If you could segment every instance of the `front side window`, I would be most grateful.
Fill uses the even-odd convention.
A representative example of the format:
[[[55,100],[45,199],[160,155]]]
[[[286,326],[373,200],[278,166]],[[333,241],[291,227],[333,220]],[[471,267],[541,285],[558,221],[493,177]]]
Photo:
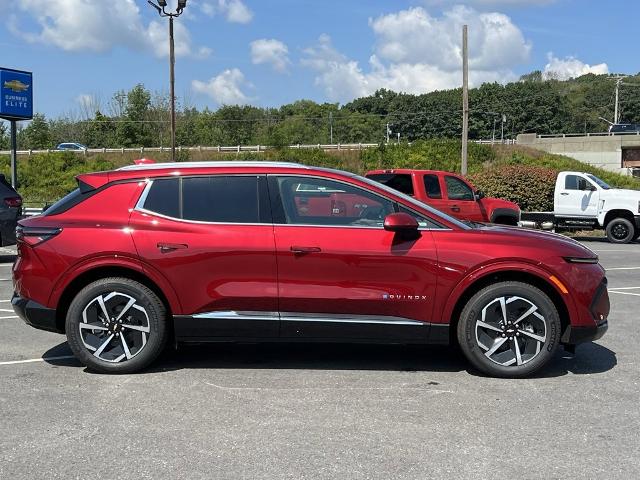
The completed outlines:
[[[582,191],[590,189],[590,184],[585,178],[575,175],[567,175],[565,179],[565,190],[578,190]]]
[[[340,182],[320,178],[302,177],[277,177],[274,182],[280,198],[281,212],[274,212],[276,223],[331,226],[359,226],[382,227],[385,217],[389,214],[394,212],[393,202],[363,189]]]
[[[210,176],[208,177],[195,177],[162,179],[154,180],[149,189],[143,208],[146,210],[177,219],[216,223],[260,223],[259,195],[258,190],[258,176]]]
[[[459,179],[455,177],[451,176],[446,176],[445,181],[449,200],[463,200],[474,201],[474,195],[472,190],[466,183]]]

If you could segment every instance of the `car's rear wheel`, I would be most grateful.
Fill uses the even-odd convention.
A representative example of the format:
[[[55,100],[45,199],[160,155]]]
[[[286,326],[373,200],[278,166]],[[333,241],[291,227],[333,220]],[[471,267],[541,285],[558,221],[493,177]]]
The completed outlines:
[[[127,278],[108,278],[93,282],[81,290],[72,301],[66,317],[66,331],[69,345],[75,355],[82,363],[92,370],[105,373],[131,373],[143,369],[156,359],[166,344],[167,334],[166,308],[157,295],[143,284]]]
[[[512,378],[528,376],[540,369],[551,359],[558,346],[561,330],[561,323],[555,306],[549,297],[539,289],[529,284],[518,282],[503,282],[486,287],[474,295],[468,302],[462,311],[457,330],[458,341],[463,352],[474,367],[486,374],[498,377]]]

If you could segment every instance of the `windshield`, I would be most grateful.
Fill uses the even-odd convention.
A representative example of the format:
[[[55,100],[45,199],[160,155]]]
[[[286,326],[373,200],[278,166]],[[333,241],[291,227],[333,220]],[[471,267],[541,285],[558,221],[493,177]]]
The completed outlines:
[[[609,185],[601,179],[591,174],[587,174],[587,177],[593,181],[599,186],[603,189],[607,190],[612,188]]]
[[[373,186],[377,187],[403,199],[407,203],[428,211],[435,216],[466,230],[473,228],[473,227],[462,222],[430,206],[423,202],[419,201],[412,197],[390,187],[382,183],[377,182],[368,178],[355,175],[353,175],[354,178]]]

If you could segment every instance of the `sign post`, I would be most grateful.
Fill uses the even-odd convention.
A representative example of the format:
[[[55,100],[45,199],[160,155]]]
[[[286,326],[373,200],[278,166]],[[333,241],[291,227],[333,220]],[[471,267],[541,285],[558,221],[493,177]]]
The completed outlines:
[[[24,120],[29,120],[33,118],[33,90],[32,73],[24,71],[2,68],[0,68],[0,117],[10,121],[11,127],[11,181],[14,188],[18,187],[17,170],[17,121]]]

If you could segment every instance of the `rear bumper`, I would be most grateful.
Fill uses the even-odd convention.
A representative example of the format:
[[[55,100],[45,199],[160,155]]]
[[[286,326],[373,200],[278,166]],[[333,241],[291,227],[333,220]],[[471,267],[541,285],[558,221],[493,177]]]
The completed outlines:
[[[37,329],[58,333],[65,333],[57,327],[56,316],[56,310],[45,307],[34,301],[20,296],[14,292],[11,303],[17,315],[27,324]]]

